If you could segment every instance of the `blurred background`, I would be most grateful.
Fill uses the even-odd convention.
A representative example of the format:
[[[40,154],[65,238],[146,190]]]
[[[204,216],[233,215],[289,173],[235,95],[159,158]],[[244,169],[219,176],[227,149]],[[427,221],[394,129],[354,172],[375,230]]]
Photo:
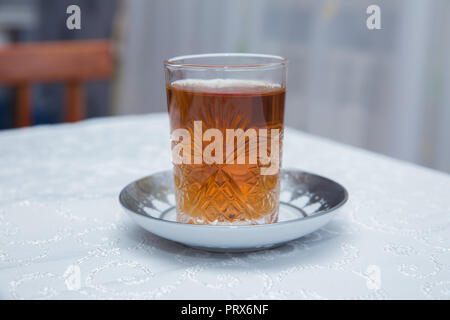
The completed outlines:
[[[163,60],[173,56],[197,53],[224,52],[244,52],[277,54],[289,58],[288,87],[286,118],[287,124],[303,131],[450,173],[450,0],[239,0],[35,0],[0,0],[0,48],[16,43],[28,42],[97,39],[111,39],[113,46],[113,73],[108,81],[91,81],[85,84],[86,117],[166,112]],[[32,120],[34,125],[63,122],[63,84],[44,83],[32,86]],[[14,88],[0,85],[0,130],[14,127],[15,99]],[[374,3],[381,8],[381,30],[369,30],[366,26],[366,8]],[[81,9],[81,30],[68,30],[66,7],[76,3]]]

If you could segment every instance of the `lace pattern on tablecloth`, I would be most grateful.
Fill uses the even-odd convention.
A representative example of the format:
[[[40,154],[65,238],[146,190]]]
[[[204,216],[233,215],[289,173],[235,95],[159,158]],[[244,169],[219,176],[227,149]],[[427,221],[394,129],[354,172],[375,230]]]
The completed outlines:
[[[350,198],[338,217],[325,227],[305,237],[275,249],[251,253],[223,254],[204,252],[179,245],[150,234],[133,223],[123,212],[117,200],[118,192],[129,182],[153,172],[170,169],[168,120],[164,115],[122,117],[86,121],[79,123],[5,131],[0,134],[0,298],[27,299],[119,299],[224,298],[253,299],[315,299],[346,298],[355,299],[413,298],[450,299],[450,179],[448,175],[401,162],[291,130],[286,130],[283,162],[285,167],[296,167],[335,179],[348,189]]]

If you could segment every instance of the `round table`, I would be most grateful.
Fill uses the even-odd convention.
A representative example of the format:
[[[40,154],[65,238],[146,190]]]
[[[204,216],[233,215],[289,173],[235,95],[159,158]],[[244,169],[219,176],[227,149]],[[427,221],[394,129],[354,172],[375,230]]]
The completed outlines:
[[[349,190],[349,200],[338,217],[319,231],[275,249],[250,253],[229,254],[211,253],[192,249],[154,236],[133,223],[118,203],[118,193],[127,183],[154,172],[171,168],[168,117],[164,114],[102,118],[82,122],[2,131],[0,137],[0,298],[7,299],[279,299],[399,299],[450,299],[450,179],[449,175],[344,145],[288,128],[285,133],[283,166],[301,169],[326,176],[343,184]]]

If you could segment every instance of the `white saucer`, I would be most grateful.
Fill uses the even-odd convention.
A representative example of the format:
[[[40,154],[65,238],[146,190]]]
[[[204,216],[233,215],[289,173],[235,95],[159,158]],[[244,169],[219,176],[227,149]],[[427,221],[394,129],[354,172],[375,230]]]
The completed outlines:
[[[130,216],[143,228],[161,237],[189,246],[205,250],[225,252],[251,251],[275,247],[292,240],[299,238],[320,228],[331,220],[348,198],[348,194],[344,187],[329,179],[313,174],[296,170],[283,170],[282,174],[279,215],[279,221],[273,224],[244,226],[215,226],[184,224],[176,222],[175,201],[173,185],[173,176],[171,171],[163,171],[141,179],[131,183],[122,190],[119,196],[120,202]]]

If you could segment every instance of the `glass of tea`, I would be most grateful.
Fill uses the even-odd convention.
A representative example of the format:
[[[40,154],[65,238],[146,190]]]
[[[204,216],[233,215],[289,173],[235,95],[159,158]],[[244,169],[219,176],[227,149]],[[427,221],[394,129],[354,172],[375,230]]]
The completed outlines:
[[[168,110],[170,121],[172,156],[176,201],[177,221],[183,223],[217,225],[249,225],[275,223],[278,219],[281,161],[284,123],[284,112],[286,88],[287,60],[278,56],[255,54],[199,54],[172,58],[165,61],[165,68]]]

